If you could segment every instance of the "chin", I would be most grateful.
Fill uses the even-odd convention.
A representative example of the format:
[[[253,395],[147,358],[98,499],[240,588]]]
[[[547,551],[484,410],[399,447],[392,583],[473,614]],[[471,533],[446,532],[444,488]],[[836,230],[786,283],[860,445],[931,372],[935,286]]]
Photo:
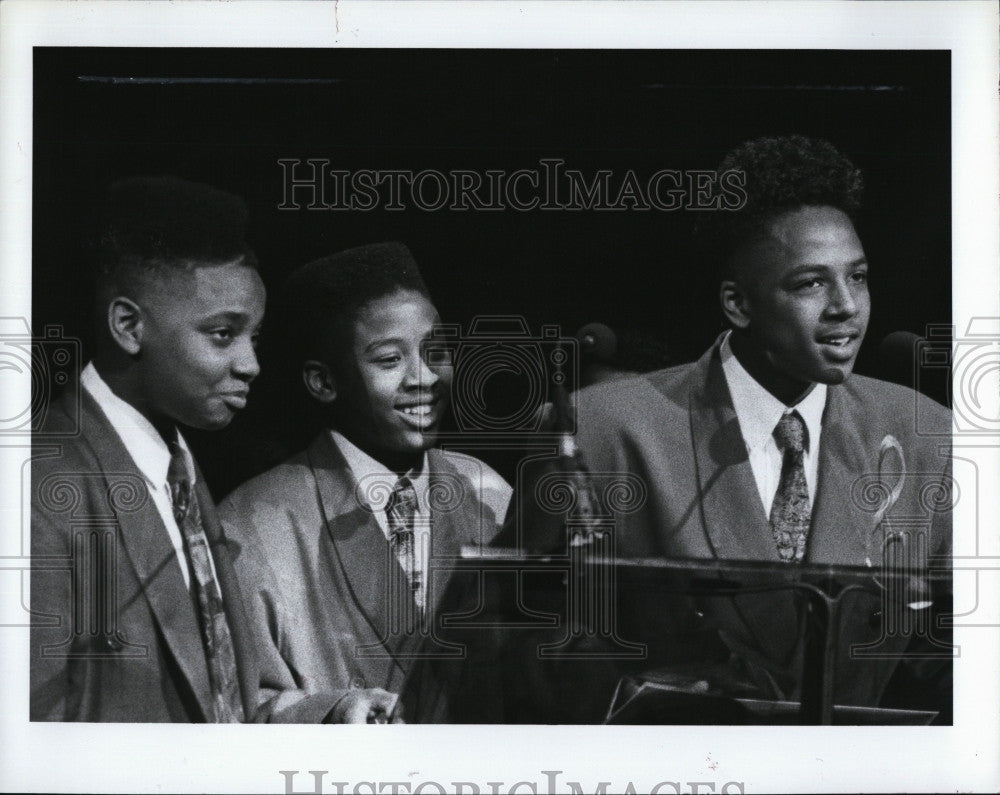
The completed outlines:
[[[405,438],[400,440],[400,444],[399,448],[400,452],[417,453],[423,452],[431,448],[436,444],[438,436],[437,429],[419,433],[408,433]]]
[[[831,367],[825,368],[819,373],[815,379],[816,382],[828,385],[838,385],[844,383],[853,371],[853,366],[847,366],[845,367]]]
[[[437,434],[434,433],[422,435],[419,440],[414,442],[410,447],[412,452],[423,452],[434,447],[437,441]]]
[[[212,431],[221,430],[227,427],[232,421],[235,415],[229,411],[224,414],[218,414],[199,418],[199,421],[184,423],[199,430]]]

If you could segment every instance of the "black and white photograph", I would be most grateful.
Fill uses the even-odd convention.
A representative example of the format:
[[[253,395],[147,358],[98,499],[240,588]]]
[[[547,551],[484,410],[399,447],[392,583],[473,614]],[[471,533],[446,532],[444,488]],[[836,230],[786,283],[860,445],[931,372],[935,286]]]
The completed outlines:
[[[997,450],[1000,439],[1000,270],[997,257],[997,9],[989,4],[904,3],[664,4],[298,3],[295,24],[270,3],[9,4],[0,8],[5,57],[2,362],[5,542],[0,637],[13,680],[3,690],[1,789],[42,791],[539,792],[989,791],[998,784]]]

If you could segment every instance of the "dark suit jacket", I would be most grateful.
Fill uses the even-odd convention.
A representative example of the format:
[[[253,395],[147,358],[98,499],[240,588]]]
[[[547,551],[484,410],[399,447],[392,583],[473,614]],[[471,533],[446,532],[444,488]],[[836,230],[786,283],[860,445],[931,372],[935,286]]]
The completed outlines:
[[[594,386],[578,394],[578,444],[592,472],[637,474],[646,488],[645,504],[633,512],[615,514],[618,558],[721,559],[779,562],[767,515],[759,496],[719,358],[718,341],[699,361],[640,377]],[[888,518],[890,527],[904,530],[912,564],[925,565],[928,555],[948,556],[951,531],[950,412],[905,388],[853,374],[844,384],[829,387],[822,431],[817,494],[814,502],[806,562],[863,566],[869,558],[875,574],[882,568],[884,524],[877,515],[880,445],[888,435],[894,436],[903,451],[906,473],[898,499]],[[648,666],[705,662],[707,632],[723,642],[713,653],[720,663],[731,653],[759,696],[782,699],[798,697],[802,662],[799,634],[802,612],[791,593],[754,594],[731,598],[686,599],[662,593],[650,581],[631,587],[625,582],[616,594],[621,637],[649,644]],[[834,703],[876,706],[899,662],[898,656],[913,639],[887,623],[880,595],[856,594],[845,598],[834,679]],[[554,664],[541,677],[550,681],[581,676],[589,664]],[[851,654],[851,646],[876,643],[879,654],[863,657]],[[935,436],[917,435],[915,418],[918,407]],[[885,479],[895,484],[900,468],[890,454]],[[532,492],[519,480],[519,492]],[[530,546],[531,527],[523,528]]]
[[[286,720],[309,722],[322,719],[350,687],[378,687],[401,693],[414,662],[427,652],[447,652],[428,634],[406,630],[391,611],[387,583],[402,571],[370,508],[357,496],[358,482],[328,433],[324,431],[301,453],[239,487],[220,504],[219,514],[234,551],[234,564],[250,606],[251,618],[260,637],[262,699],[277,697]],[[429,584],[429,601],[436,606],[450,577],[449,562],[458,556],[461,545],[484,545],[494,537],[509,500],[511,488],[492,469],[473,457],[432,449],[428,454],[430,503],[432,511],[432,562]]]
[[[140,472],[103,412],[84,389],[67,394],[51,408],[44,434],[35,437],[31,474],[31,713],[31,720],[138,722],[203,722],[210,707],[209,679],[197,615],[169,537]],[[234,643],[244,713],[251,718],[257,709],[257,667],[239,589],[210,497],[199,472],[196,491]]]

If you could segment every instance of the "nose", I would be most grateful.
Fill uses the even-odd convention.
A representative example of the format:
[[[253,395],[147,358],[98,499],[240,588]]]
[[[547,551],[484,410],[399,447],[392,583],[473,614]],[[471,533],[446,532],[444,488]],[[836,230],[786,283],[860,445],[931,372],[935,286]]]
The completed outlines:
[[[255,349],[252,341],[248,340],[241,343],[237,348],[232,367],[234,373],[242,380],[249,382],[253,380],[260,372],[260,368]]]
[[[857,287],[843,280],[832,281],[828,296],[827,311],[829,315],[840,317],[852,317],[858,313],[858,299],[854,292]]]
[[[407,386],[414,387],[427,388],[437,383],[440,377],[436,370],[428,365],[426,358],[422,354],[418,353],[411,358],[409,367],[407,373]]]

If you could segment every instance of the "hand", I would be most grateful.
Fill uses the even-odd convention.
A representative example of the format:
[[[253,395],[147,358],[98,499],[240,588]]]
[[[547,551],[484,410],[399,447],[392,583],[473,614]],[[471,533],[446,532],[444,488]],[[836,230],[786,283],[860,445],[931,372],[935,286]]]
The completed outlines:
[[[398,694],[390,693],[380,688],[350,690],[337,704],[333,711],[331,722],[338,723],[403,723],[402,710],[398,705]]]

